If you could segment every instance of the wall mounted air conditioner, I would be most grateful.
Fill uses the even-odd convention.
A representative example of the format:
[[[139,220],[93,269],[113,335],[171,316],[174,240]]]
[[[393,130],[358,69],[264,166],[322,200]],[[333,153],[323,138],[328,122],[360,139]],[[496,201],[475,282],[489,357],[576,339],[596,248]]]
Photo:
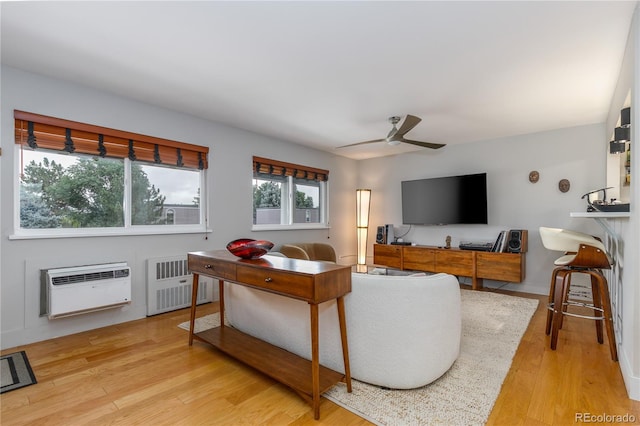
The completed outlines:
[[[53,319],[124,306],[131,303],[131,270],[126,262],[112,263],[42,270],[43,280],[46,284],[48,304],[47,312],[49,319]]]

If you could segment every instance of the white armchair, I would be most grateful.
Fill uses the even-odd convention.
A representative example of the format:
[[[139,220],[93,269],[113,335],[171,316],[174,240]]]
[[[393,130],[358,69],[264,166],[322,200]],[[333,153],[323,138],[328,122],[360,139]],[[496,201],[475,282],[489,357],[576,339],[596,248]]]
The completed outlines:
[[[419,276],[394,276],[361,274],[353,273],[352,278],[352,292],[345,296],[345,305],[351,372],[353,378],[364,382],[395,389],[408,389],[423,386],[437,379],[449,369],[459,355],[461,332],[461,308],[459,284],[456,278],[447,274]],[[227,285],[225,289],[225,307],[229,323],[240,330],[310,360],[310,319],[308,305],[304,302],[237,285]],[[337,371],[344,372],[336,303],[332,301],[319,305],[320,327],[320,364]]]

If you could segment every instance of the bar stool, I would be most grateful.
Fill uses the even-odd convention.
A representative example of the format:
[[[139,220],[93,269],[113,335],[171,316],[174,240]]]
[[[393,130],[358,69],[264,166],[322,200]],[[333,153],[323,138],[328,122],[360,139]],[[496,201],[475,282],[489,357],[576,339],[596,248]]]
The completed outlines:
[[[565,252],[563,256],[555,260],[555,266],[551,278],[546,328],[546,335],[551,334],[551,349],[555,351],[559,331],[562,327],[564,316],[569,316],[595,320],[597,339],[600,344],[604,343],[602,322],[605,323],[612,360],[618,361],[617,349],[613,327],[613,320],[608,285],[606,278],[602,273],[602,269],[610,269],[613,262],[607,253],[606,249],[600,240],[590,235],[573,231],[555,228],[540,227],[539,231],[544,247],[550,250]],[[584,291],[577,294],[583,301],[576,299],[576,285],[572,289],[571,278],[573,273],[589,274],[591,283],[591,295]],[[570,306],[577,306],[593,309],[593,316],[579,314],[567,311]]]

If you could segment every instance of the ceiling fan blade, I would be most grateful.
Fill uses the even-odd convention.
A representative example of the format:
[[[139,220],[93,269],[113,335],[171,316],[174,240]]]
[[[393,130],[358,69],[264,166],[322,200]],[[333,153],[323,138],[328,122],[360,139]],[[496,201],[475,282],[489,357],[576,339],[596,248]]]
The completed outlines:
[[[386,142],[386,139],[377,139],[375,140],[371,140],[357,143],[341,146],[337,147],[336,149],[344,148],[349,147],[361,145],[366,144],[381,142]]]
[[[413,129],[416,125],[422,121],[422,119],[418,117],[408,114],[405,119],[401,126],[394,135],[390,136],[392,138],[400,138]]]
[[[447,144],[440,144],[425,142],[410,140],[403,138],[399,138],[398,141],[418,146],[426,148],[437,149],[444,147]]]

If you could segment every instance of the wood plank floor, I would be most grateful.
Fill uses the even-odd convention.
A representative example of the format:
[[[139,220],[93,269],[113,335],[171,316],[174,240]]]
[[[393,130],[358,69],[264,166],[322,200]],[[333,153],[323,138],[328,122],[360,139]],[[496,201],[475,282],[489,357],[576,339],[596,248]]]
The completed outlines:
[[[106,424],[179,425],[369,425],[367,421],[323,398],[320,409],[321,419],[314,422],[310,406],[292,391],[198,341],[191,348],[187,344],[187,333],[176,325],[188,319],[189,309],[1,351],[4,354],[25,349],[38,380],[38,384],[0,395],[1,425],[102,425]],[[550,351],[544,331],[545,318],[544,297],[516,294],[541,299],[540,304],[520,345],[502,389],[488,420],[487,425],[564,425],[576,423],[576,415],[631,415],[640,423],[640,402],[628,400],[618,364],[611,361],[607,345],[596,344],[593,322],[569,318],[561,332],[557,351]],[[198,316],[217,311],[217,303],[199,307]]]

